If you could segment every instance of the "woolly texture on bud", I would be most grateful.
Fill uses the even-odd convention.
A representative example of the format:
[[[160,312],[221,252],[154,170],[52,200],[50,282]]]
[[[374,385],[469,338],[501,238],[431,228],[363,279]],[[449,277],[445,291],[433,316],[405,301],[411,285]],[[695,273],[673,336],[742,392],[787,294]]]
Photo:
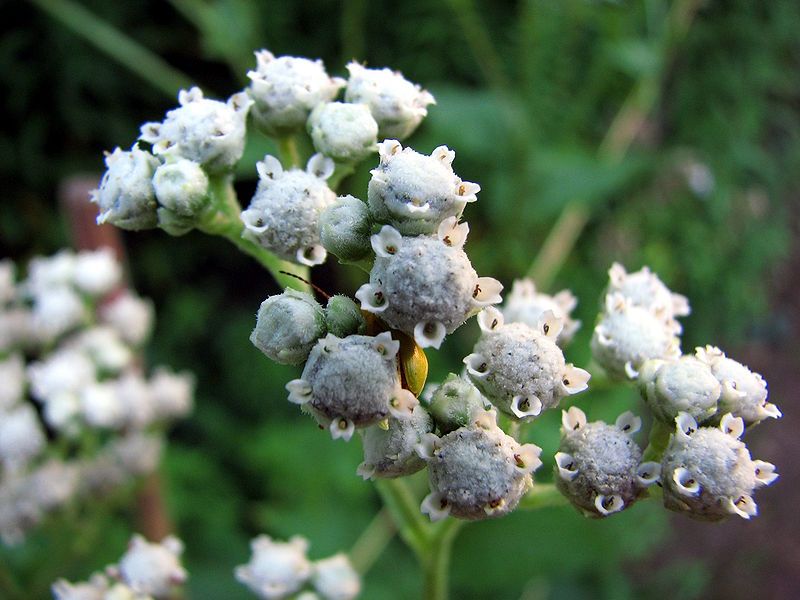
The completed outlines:
[[[500,302],[502,285],[494,278],[478,277],[462,247],[468,230],[466,224],[457,225],[454,216],[441,224],[437,236],[402,237],[399,232],[390,226],[384,226],[379,233],[370,239],[377,256],[369,277],[371,282],[360,287],[356,294],[362,309],[374,313],[390,326],[412,336],[420,347],[439,347],[447,333],[451,333],[469,317],[486,305]]]
[[[378,145],[380,160],[378,167],[371,171],[372,175],[368,188],[368,202],[371,215],[376,222],[391,225],[404,235],[414,235],[436,232],[440,224],[448,217],[459,219],[467,203],[476,201],[480,185],[463,181],[451,169],[456,154],[445,146],[438,147],[428,156],[420,154],[409,148],[403,148],[399,141],[388,139]]]
[[[153,145],[153,152],[166,158],[175,157],[184,158],[199,164],[210,172],[223,172],[233,167],[241,157],[244,150],[247,114],[252,102],[245,93],[234,94],[225,102],[205,98],[200,88],[194,87],[189,90],[180,90],[178,97],[180,106],[168,112],[163,122],[142,125],[140,139]]]
[[[425,462],[417,455],[416,446],[420,443],[422,435],[434,431],[433,421],[429,413],[421,406],[416,406],[409,417],[398,418],[390,415],[387,421],[364,429],[362,438],[364,454],[364,460],[357,469],[357,473],[365,479],[380,478],[393,478],[412,474],[424,468]]]
[[[361,590],[361,584],[359,576],[346,554],[338,554],[331,557],[317,561],[313,564],[312,585],[324,600],[351,600],[357,597]]]
[[[339,162],[350,163],[359,162],[377,149],[378,125],[366,105],[333,102],[317,105],[310,114],[307,124],[307,128],[315,149],[319,152]]]
[[[606,311],[601,316],[594,330],[591,342],[591,350],[594,358],[610,376],[617,379],[636,378],[641,364],[648,359],[677,359],[680,355],[680,340],[674,333],[674,329],[661,318],[648,309],[633,305],[618,293],[606,296]]]
[[[198,163],[182,158],[180,158],[157,167],[153,179],[153,184],[156,197],[162,208],[182,217],[192,218],[197,217],[207,203],[209,183],[208,177]]]
[[[628,412],[621,415],[613,426],[600,422],[587,423],[585,414],[575,406],[562,413],[561,443],[555,457],[555,481],[558,488],[581,512],[590,517],[604,517],[627,508],[643,495],[646,488],[658,481],[661,466],[657,463],[641,463],[642,453],[631,437],[641,426],[641,419]]]
[[[141,535],[134,535],[129,544],[128,549],[119,562],[118,571],[123,581],[136,592],[142,594],[148,594],[158,599],[169,597],[174,587],[183,583],[188,576],[180,563],[180,556],[183,551],[183,545],[181,541],[173,536],[168,536],[159,543],[149,543]]]
[[[320,235],[321,241],[326,250],[332,253],[341,260],[349,262],[361,260],[371,253],[370,239],[372,223],[367,205],[357,198],[349,195],[338,197],[335,202],[323,210],[320,217]]]
[[[510,323],[519,322],[524,323],[533,328],[537,327],[539,320],[544,313],[549,310],[558,318],[562,320],[563,326],[557,338],[557,343],[562,347],[570,342],[581,323],[571,318],[570,314],[577,305],[577,300],[571,292],[565,289],[552,296],[536,291],[535,284],[531,279],[526,278],[514,281],[511,293],[506,298],[502,310],[505,322]]]
[[[256,51],[257,68],[247,73],[251,83],[246,92],[254,101],[252,113],[258,127],[268,135],[285,135],[297,132],[303,127],[312,109],[319,104],[333,100],[346,82],[342,79],[329,77],[321,60],[312,61],[304,58],[288,56],[276,57],[267,50]]]
[[[672,435],[662,461],[662,480],[665,506],[673,511],[683,512],[696,519],[714,521],[722,519],[732,514],[748,519],[757,514],[757,506],[752,496],[755,489],[770,484],[778,477],[774,465],[760,460],[752,460],[749,451],[739,439],[745,428],[741,418],[728,414],[722,417],[719,428],[699,428],[696,421],[686,413],[681,413],[676,419],[676,431]]]
[[[710,346],[696,348],[695,356],[709,366],[713,375],[721,385],[721,393],[719,407],[719,414],[730,413],[743,419],[746,425],[756,424],[767,418],[779,418],[783,415],[776,405],[767,401],[768,391],[766,382],[760,374],[752,372],[749,368],[728,357],[718,348]]]
[[[638,383],[643,398],[657,419],[665,423],[672,423],[679,413],[686,412],[699,422],[704,422],[716,414],[718,401],[720,397],[721,387],[708,365],[692,356],[683,356],[676,360],[667,361],[656,359],[645,361],[640,367]]]
[[[431,94],[405,79],[400,73],[386,69],[368,69],[354,61],[346,65],[350,75],[345,93],[346,102],[366,104],[379,126],[379,134],[381,138],[391,138],[404,139],[413,133],[427,113],[427,106],[436,102]]]
[[[441,432],[445,434],[470,424],[472,416],[480,409],[485,407],[487,402],[478,389],[470,382],[457,375],[451,373],[431,394],[429,410]]]
[[[306,539],[296,536],[285,542],[273,541],[268,535],[260,535],[251,541],[251,558],[247,564],[236,567],[235,572],[236,579],[245,585],[261,599],[275,599],[284,598],[300,590],[312,575],[312,566],[307,557],[308,543]]]
[[[323,210],[335,201],[336,195],[325,183],[334,170],[333,161],[317,153],[309,159],[306,171],[295,168],[285,171],[276,157],[267,155],[262,162],[256,163],[260,179],[256,192],[247,209],[240,214],[245,226],[244,236],[254,239],[262,246],[288,260],[311,266],[323,263],[326,257],[326,249],[321,245],[319,236],[320,216]]]
[[[411,412],[417,403],[416,398],[407,390],[403,390],[399,385],[396,359],[399,349],[399,342],[392,340],[390,333],[386,332],[374,337],[355,335],[342,339],[330,334],[319,341],[311,351],[301,377],[288,383],[289,401],[303,405],[322,425],[329,425],[332,437],[349,440],[355,427],[363,427],[382,421],[392,412],[401,417]]]
[[[522,323],[504,324],[502,314],[495,308],[489,307],[479,315],[478,320],[482,334],[472,353],[464,358],[468,376],[496,407],[508,414],[521,419],[535,417],[543,410],[555,407],[562,397],[580,392],[587,389],[590,376],[588,372],[565,362],[563,353],[556,343],[562,322],[549,311],[543,315],[536,330]]]
[[[341,295],[334,295],[328,301],[325,310],[325,322],[328,332],[338,337],[343,338],[353,334],[364,334],[366,330],[366,323],[357,304],[351,298]]]
[[[431,492],[423,501],[421,509],[435,521],[450,515],[466,519],[483,519],[505,515],[515,508],[524,494],[532,485],[531,473],[541,465],[539,458],[541,449],[531,444],[520,445],[515,439],[505,434],[496,424],[496,412],[480,410],[474,415],[470,426],[460,428],[440,438],[433,434],[426,434],[418,448],[419,455],[427,461]]]
[[[281,364],[297,365],[305,361],[317,341],[326,334],[325,315],[322,308],[310,294],[287,288],[282,294],[268,297],[260,306],[257,315],[257,322],[249,340],[269,358]]]
[[[612,294],[617,293],[626,298],[631,305],[645,308],[667,319],[689,315],[690,311],[689,302],[685,296],[671,292],[655,273],[646,266],[634,273],[627,273],[623,265],[615,262],[609,270],[609,283],[607,293]]]
[[[91,201],[98,205],[99,213],[97,219],[98,224],[109,223],[126,230],[141,230],[155,227],[157,223],[157,204],[151,178],[159,164],[158,159],[149,153],[138,148],[134,145],[129,152],[118,148],[106,155],[105,162],[107,169],[102,178],[99,188],[91,193]]]

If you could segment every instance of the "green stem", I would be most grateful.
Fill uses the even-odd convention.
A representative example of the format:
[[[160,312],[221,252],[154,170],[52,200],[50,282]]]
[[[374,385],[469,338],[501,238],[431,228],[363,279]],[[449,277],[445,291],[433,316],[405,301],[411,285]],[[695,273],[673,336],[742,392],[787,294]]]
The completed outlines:
[[[69,0],[31,0],[31,2],[76,34],[173,99],[179,90],[191,87],[192,81],[185,75],[172,67],[161,58],[118,29],[98,17],[81,5]]]
[[[301,160],[295,137],[290,135],[278,138],[277,140],[279,157],[282,164],[285,168],[296,167],[301,167]]]
[[[242,237],[244,225],[240,217],[240,209],[232,183],[232,176],[229,175],[210,179],[211,210],[204,218],[198,228],[205,233],[220,236],[227,239],[243,252],[256,259],[260,264],[266,268],[281,287],[289,287],[303,291],[310,291],[310,286],[297,278],[281,273],[283,271],[294,274],[307,281],[310,279],[308,267],[295,264],[281,259],[251,240]]]
[[[386,507],[389,511],[397,527],[399,534],[406,543],[415,553],[420,561],[426,556],[427,547],[430,541],[431,524],[425,521],[418,504],[404,479],[389,479],[376,481],[376,487]]]
[[[355,165],[352,163],[336,163],[335,171],[327,181],[328,186],[335,192],[338,188],[343,180],[350,175],[355,172]]]
[[[564,496],[560,493],[554,484],[535,484],[531,490],[520,501],[519,508],[525,510],[536,510],[549,507],[565,506],[569,503]]]
[[[366,574],[394,536],[397,530],[388,510],[384,508],[378,512],[354,544],[349,553],[352,565],[360,575]]]
[[[650,431],[648,445],[643,453],[642,461],[653,461],[660,462],[664,452],[669,442],[671,435],[675,428],[657,420],[653,422],[653,425]]]
[[[13,576],[10,570],[4,562],[0,562],[0,596],[9,600],[20,600],[24,598],[23,592],[19,584]]]
[[[436,526],[427,553],[427,557],[422,563],[424,574],[424,599],[429,600],[446,600],[448,595],[450,563],[452,552],[453,541],[464,522],[449,517]]]

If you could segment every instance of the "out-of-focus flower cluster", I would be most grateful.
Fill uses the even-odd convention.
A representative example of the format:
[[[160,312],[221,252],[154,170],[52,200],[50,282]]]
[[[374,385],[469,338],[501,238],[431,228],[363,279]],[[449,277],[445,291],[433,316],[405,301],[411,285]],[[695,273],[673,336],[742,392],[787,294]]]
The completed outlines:
[[[75,499],[107,492],[156,468],[163,442],[158,432],[168,421],[188,414],[193,404],[193,377],[161,367],[145,378],[138,354],[153,328],[153,309],[150,302],[121,287],[122,268],[109,249],[76,253],[68,251],[31,260],[23,277],[17,280],[15,264],[8,260],[0,261],[0,475],[0,539],[9,544],[20,540],[43,516]]]

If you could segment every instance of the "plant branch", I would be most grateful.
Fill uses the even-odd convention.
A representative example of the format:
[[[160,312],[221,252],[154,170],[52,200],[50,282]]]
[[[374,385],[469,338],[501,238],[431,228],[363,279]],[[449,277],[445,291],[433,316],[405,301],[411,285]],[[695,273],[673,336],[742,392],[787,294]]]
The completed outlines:
[[[526,510],[537,510],[543,508],[561,506],[565,506],[569,503],[564,496],[560,493],[554,484],[547,484],[541,483],[534,485],[532,489],[522,498],[519,505],[519,509]]]
[[[430,540],[430,524],[424,520],[417,503],[406,482],[402,479],[388,479],[376,481],[376,487],[386,507],[389,511],[396,525],[400,535],[406,543],[415,553],[420,562],[425,558]]]
[[[362,576],[367,573],[394,536],[397,529],[387,508],[382,508],[375,516],[353,545],[349,553],[350,559],[356,571]]]

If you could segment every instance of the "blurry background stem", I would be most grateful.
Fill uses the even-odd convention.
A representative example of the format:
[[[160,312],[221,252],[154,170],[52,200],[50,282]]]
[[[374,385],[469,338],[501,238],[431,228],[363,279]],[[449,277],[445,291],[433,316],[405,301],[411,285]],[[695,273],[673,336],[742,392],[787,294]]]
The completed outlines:
[[[657,67],[643,75],[634,85],[626,100],[611,123],[597,150],[597,160],[608,165],[618,164],[624,157],[654,108],[660,96],[664,78],[678,45],[688,31],[701,0],[676,0],[671,6],[657,44],[659,50]],[[591,215],[589,209],[581,198],[576,198],[566,205],[542,245],[527,274],[535,282],[538,289],[546,291],[571,252]]]

